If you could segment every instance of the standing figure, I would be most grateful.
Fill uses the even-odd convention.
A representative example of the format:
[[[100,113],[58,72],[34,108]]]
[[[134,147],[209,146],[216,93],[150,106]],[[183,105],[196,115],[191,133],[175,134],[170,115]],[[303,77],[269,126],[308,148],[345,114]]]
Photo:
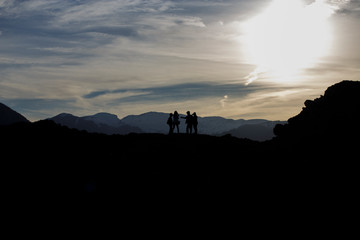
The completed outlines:
[[[169,134],[170,136],[173,132],[173,114],[171,113],[170,112],[169,117],[167,121],[168,126],[169,124]]]
[[[187,111],[187,116],[185,117],[181,117],[185,119],[186,119],[186,124],[187,124],[186,128],[186,132],[187,134],[191,134],[192,132],[192,114],[191,116],[190,111]]]
[[[197,134],[198,130],[197,125],[198,127],[198,118],[196,114],[196,113],[195,111],[192,115],[192,125],[194,129],[194,134]]]
[[[173,127],[171,128],[175,129],[176,126],[177,130],[177,133],[179,133],[179,126],[180,122],[179,119],[179,115],[177,111],[174,111],[173,118]]]

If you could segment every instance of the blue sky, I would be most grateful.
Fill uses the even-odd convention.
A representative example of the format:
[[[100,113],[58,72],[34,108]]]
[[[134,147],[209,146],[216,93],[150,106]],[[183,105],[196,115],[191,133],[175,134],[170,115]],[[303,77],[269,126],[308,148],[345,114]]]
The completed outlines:
[[[262,15],[276,2],[280,6],[285,3],[280,0],[222,0],[180,0],[174,1],[156,0],[0,0],[0,100],[32,120],[47,118],[62,112],[67,112],[80,116],[104,112],[114,113],[120,117],[151,111],[171,112],[175,110],[182,112],[195,111],[201,116],[217,115],[234,118],[265,118],[273,120],[286,120],[300,111],[305,100],[314,98],[323,93],[328,86],[344,79],[360,80],[360,54],[358,50],[360,39],[360,2],[356,0],[323,0],[321,4],[308,0],[301,1],[304,9],[315,9],[320,6],[329,12],[326,20],[331,29],[331,41],[326,52],[301,69],[297,69],[295,77],[287,75],[281,79],[266,69],[273,56],[268,55],[267,64],[255,62],[249,57],[247,43],[246,26],[251,26],[252,32],[256,25],[250,25],[248,21]],[[272,31],[257,43],[272,49],[271,41]],[[316,34],[310,34],[301,41],[322,43]],[[281,7],[281,14],[293,9],[290,5]],[[256,72],[256,80],[249,83],[248,75]],[[322,19],[314,18],[312,25],[316,25]],[[262,28],[253,33],[265,32]],[[293,40],[286,36],[279,39]],[[287,0],[296,4],[299,0]],[[294,59],[284,61],[297,63]],[[293,48],[302,42],[289,46]],[[289,26],[285,26],[285,32],[289,30]],[[297,30],[300,25],[295,21]]]

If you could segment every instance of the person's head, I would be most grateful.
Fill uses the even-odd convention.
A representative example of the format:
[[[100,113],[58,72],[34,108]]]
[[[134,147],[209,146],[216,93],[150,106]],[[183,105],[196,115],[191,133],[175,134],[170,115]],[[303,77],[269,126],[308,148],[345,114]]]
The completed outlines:
[[[196,116],[196,112],[195,112],[191,115]]]
[[[176,111],[174,111],[174,115],[178,115],[178,112]]]
[[[186,115],[190,115],[190,111],[185,112],[188,114]]]
[[[172,113],[169,114],[171,118],[173,115]]]

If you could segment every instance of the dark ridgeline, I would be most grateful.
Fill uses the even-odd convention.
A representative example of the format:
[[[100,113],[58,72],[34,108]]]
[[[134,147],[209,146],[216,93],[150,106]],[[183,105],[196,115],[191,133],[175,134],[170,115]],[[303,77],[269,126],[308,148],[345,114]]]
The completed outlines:
[[[0,126],[3,125],[9,125],[20,122],[29,122],[25,117],[13,110],[7,106],[1,103],[0,104]]]
[[[277,137],[270,141],[260,142],[235,138],[228,135],[221,137],[202,135],[173,134],[169,136],[162,134],[149,134],[109,135],[89,133],[60,126],[49,120],[0,127],[3,167],[6,171],[3,176],[5,180],[2,192],[21,202],[23,194],[35,198],[50,194],[61,196],[82,196],[82,204],[91,203],[93,207],[124,206],[129,212],[155,208],[178,209],[202,209],[207,212],[210,206],[212,212],[219,210],[230,213],[240,209],[242,215],[252,219],[259,215],[278,216],[282,214],[300,215],[313,209],[327,217],[329,208],[334,210],[340,203],[345,208],[351,206],[357,187],[358,165],[360,93],[360,82],[344,81],[328,88],[323,96],[312,101],[308,100],[300,114],[290,119],[287,125],[277,125],[274,130]]]
[[[157,133],[168,134],[170,129],[168,124],[165,124],[169,118],[169,113],[153,112],[148,112],[138,115],[130,115],[120,120],[116,115],[108,113],[98,113],[90,116],[78,117],[68,113],[59,114],[49,119],[61,125],[80,130],[84,130],[91,133],[104,133],[109,135],[116,134],[141,133]],[[220,136],[229,134],[238,138],[247,138],[253,140],[260,141],[271,140],[274,136],[273,129],[276,124],[286,122],[278,121],[270,121],[263,119],[254,119],[248,120],[240,119],[236,120],[219,117],[197,117],[195,112],[191,115],[194,116],[193,133],[197,133],[197,121],[200,127],[198,133],[207,135]],[[186,125],[184,120],[183,124],[179,124],[180,115],[178,113],[176,119],[175,114],[176,110],[173,114],[173,133],[186,132]]]
[[[330,87],[326,90],[324,95],[314,100],[306,100],[304,104],[305,106],[299,114],[289,119],[287,124],[283,125],[279,124],[275,126],[274,131],[276,137],[270,143],[278,146],[278,152],[284,159],[288,159],[289,163],[297,168],[302,182],[302,187],[306,186],[309,191],[311,190],[314,196],[323,194],[329,198],[323,204],[337,200],[346,200],[349,207],[354,200],[355,194],[354,189],[358,188],[359,157],[358,149],[360,145],[360,81],[343,81]]]
[[[84,130],[90,133],[102,133],[110,135],[115,134],[142,133],[141,129],[123,123],[118,119],[116,115],[105,113],[100,113],[93,116],[82,117],[78,117],[71,114],[63,113],[48,119],[53,121],[58,124],[72,128],[80,130]],[[117,121],[111,125],[100,122],[96,122],[96,119],[90,119],[100,115],[107,118],[114,118],[110,120]]]
[[[304,104],[305,106],[301,112],[296,116],[289,119],[288,124],[275,126],[274,131],[279,140],[295,142],[301,145],[310,142],[312,147],[323,147],[336,145],[344,147],[348,144],[352,145],[353,141],[359,139],[360,109],[360,82],[348,81],[343,81],[328,88],[323,96],[314,100],[306,100]]]

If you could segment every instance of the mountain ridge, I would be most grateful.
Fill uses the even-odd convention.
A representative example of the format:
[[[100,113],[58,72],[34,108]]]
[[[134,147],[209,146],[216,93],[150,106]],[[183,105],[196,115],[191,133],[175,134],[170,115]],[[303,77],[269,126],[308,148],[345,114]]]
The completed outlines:
[[[299,114],[289,119],[287,124],[279,124],[274,127],[274,132],[278,139],[285,141],[294,141],[299,143],[305,139],[309,142],[318,141],[328,142],[332,139],[350,139],[358,137],[355,133],[360,131],[360,81],[353,81],[345,80],[329,87],[321,97],[311,100],[306,100],[304,103],[305,106]]]
[[[99,113],[88,116],[80,117],[69,114],[63,113],[49,119],[53,120],[57,123],[72,128],[94,132],[109,134],[150,133],[156,133],[167,134],[169,130],[166,122],[169,115],[168,113],[151,111],[137,115],[129,115],[121,119],[118,118],[117,115],[109,113]],[[236,137],[260,141],[269,140],[274,137],[273,130],[276,124],[285,122],[279,121],[271,121],[263,119],[251,119],[247,120],[243,119],[234,120],[218,116],[213,116],[209,117],[198,117],[199,127],[199,134],[204,134],[218,136],[230,134]],[[180,132],[184,133],[186,130],[185,120],[180,119]],[[251,131],[250,129],[255,129],[257,133]],[[181,118],[186,115],[180,114]]]
[[[168,134],[168,126],[166,123],[169,114],[161,112],[152,111],[136,115],[129,115],[120,119],[113,113],[100,112],[93,115],[88,115],[80,117],[69,113],[62,113],[46,119],[52,120],[58,124],[80,130],[84,130],[93,133],[102,133],[110,135],[115,134],[144,133],[155,133]],[[225,135],[229,134],[239,138],[247,138],[259,141],[269,140],[275,136],[272,132],[273,128],[280,121],[271,121],[264,119],[251,119],[247,120],[243,119],[230,119],[219,116],[211,116],[207,117],[198,117],[199,127],[199,134],[205,134],[217,136]],[[6,125],[18,122],[30,122],[24,117],[2,103],[0,111],[2,111],[0,124]],[[180,132],[185,132],[185,121],[180,118]],[[247,127],[257,130],[257,132],[253,134]],[[7,119],[11,114],[12,120]],[[183,118],[186,115],[180,114]],[[257,129],[253,127],[258,125]]]
[[[29,120],[24,117],[24,116],[17,112],[12,109],[4,104],[0,103],[0,125],[10,125],[15,123],[24,122],[29,122]]]
[[[80,130],[84,130],[93,133],[102,133],[110,135],[115,134],[127,134],[135,132],[136,133],[141,133],[142,131],[137,128],[123,123],[118,119],[116,115],[112,114],[104,113],[100,113],[90,116],[79,117],[68,113],[62,113],[48,119],[53,121],[58,124],[72,128]],[[118,122],[115,121],[118,120]]]
[[[205,134],[219,136],[227,134],[230,134],[236,137],[243,137],[258,141],[268,140],[275,136],[272,132],[276,124],[281,123],[285,123],[285,121],[271,121],[264,119],[251,119],[247,120],[243,119],[230,119],[218,116],[202,117],[198,115],[198,128],[200,134]],[[152,112],[143,113],[138,115],[129,115],[120,120],[129,125],[137,127],[148,133],[161,133],[165,134],[168,133],[168,127],[166,123],[169,113],[157,112],[152,111]],[[252,135],[250,131],[245,134],[241,134],[238,132],[238,128],[243,125],[252,125],[253,128],[255,124],[265,131],[262,137],[261,134]],[[180,119],[180,132],[185,132],[186,126],[184,120]],[[180,114],[181,117],[186,115]]]
[[[93,115],[86,116],[82,117],[86,120],[92,121],[100,125],[103,124],[108,125],[112,127],[118,127],[126,125],[114,114],[104,112],[100,112]]]

